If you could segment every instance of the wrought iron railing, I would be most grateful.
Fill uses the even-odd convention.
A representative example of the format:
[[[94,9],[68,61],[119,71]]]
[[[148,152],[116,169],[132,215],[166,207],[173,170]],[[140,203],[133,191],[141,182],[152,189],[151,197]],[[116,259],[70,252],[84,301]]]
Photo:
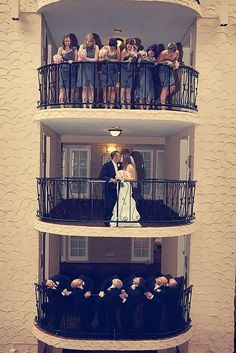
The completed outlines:
[[[143,109],[160,109],[164,108],[175,110],[185,109],[190,110],[197,110],[198,76],[198,72],[191,67],[183,66],[173,72],[172,68],[167,67],[165,81],[169,87],[173,85],[172,78],[174,74],[175,88],[174,92],[167,97],[166,101],[160,101],[161,87],[159,76],[160,65],[144,62],[140,63],[134,62],[129,63],[123,62],[116,63],[106,62],[102,63],[96,62],[76,62],[71,64],[66,63],[46,65],[38,69],[39,89],[40,96],[38,103],[38,108],[46,109],[49,107],[73,107],[114,108],[118,109],[122,108]]]
[[[102,313],[100,312],[101,308],[99,305],[100,298],[97,294],[93,294],[89,299],[89,304],[86,304],[86,310],[88,310],[88,315],[92,315],[89,327],[84,328],[81,324],[80,312],[74,308],[75,302],[72,297],[63,297],[60,305],[52,303],[52,298],[50,299],[47,294],[47,290],[43,285],[35,284],[36,304],[37,313],[35,319],[36,324],[45,330],[53,334],[59,335],[63,337],[79,338],[112,339],[146,339],[161,338],[176,335],[187,329],[191,323],[190,313],[192,293],[192,285],[185,289],[180,290],[175,298],[171,295],[163,298],[159,314],[161,317],[157,317],[158,323],[151,328],[143,327],[145,324],[145,303],[141,298],[138,306],[138,310],[135,311],[135,322],[137,322],[137,327],[127,331],[120,322],[120,311],[122,304],[116,307],[115,317],[117,322],[113,328],[108,327],[104,328],[99,326],[99,322],[98,318]]]
[[[194,209],[195,187],[197,182],[189,180],[182,181],[170,180],[166,180],[146,179],[135,183],[125,182],[130,185],[129,194],[125,200],[126,206],[132,211],[135,207],[139,215],[139,219],[132,219],[132,212],[126,214],[126,219],[115,217],[119,212],[122,205],[121,194],[122,183],[117,183],[117,201],[113,209],[113,216],[110,222],[111,226],[131,226],[136,224],[144,226],[159,224],[163,225],[188,223],[195,218]],[[38,207],[37,216],[43,220],[50,220],[62,222],[77,222],[85,225],[94,224],[103,224],[107,205],[107,188],[108,184],[98,179],[80,178],[37,178]]]

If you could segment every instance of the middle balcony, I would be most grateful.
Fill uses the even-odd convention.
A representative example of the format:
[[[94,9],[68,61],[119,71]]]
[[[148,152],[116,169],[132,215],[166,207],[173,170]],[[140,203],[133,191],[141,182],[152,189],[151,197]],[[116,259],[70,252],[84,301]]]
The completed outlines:
[[[74,224],[80,226],[92,227],[91,231],[94,235],[94,230],[93,226],[101,227],[106,226],[112,228],[117,228],[121,237],[121,228],[135,228],[135,234],[143,235],[142,230],[140,233],[140,227],[152,227],[185,225],[190,223],[195,217],[194,211],[195,181],[154,180],[150,179],[132,182],[123,180],[119,181],[114,185],[98,179],[80,178],[38,178],[37,183],[39,208],[37,214],[40,220],[55,223]],[[149,231],[151,237],[153,232]],[[105,232],[109,236],[110,232]]]

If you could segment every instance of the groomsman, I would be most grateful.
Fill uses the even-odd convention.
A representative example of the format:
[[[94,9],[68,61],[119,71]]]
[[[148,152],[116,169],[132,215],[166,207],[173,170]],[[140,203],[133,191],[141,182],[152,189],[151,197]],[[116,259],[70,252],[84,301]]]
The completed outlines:
[[[73,307],[76,314],[80,317],[80,321],[81,327],[84,331],[85,330],[89,329],[94,316],[94,312],[92,296],[92,291],[94,286],[94,282],[88,277],[84,275],[80,275],[79,277],[71,281],[72,299]]]
[[[151,276],[146,280],[147,290],[145,293],[144,312],[144,317],[145,327],[148,332],[153,332],[157,333],[161,328],[163,321],[164,310],[165,302],[165,298],[167,287],[168,281],[166,277],[162,276]]]
[[[131,275],[124,280],[124,284],[125,292],[122,292],[121,297],[122,301],[121,312],[121,324],[124,331],[128,333],[132,333],[137,329],[142,329],[143,324],[142,319],[142,313],[141,315],[143,305],[145,289],[145,282],[143,278],[135,275]]]
[[[120,162],[120,155],[119,151],[113,151],[111,154],[111,161],[104,164],[98,177],[106,182],[104,188],[104,225],[109,227],[110,225],[110,221],[112,217],[113,209],[117,200],[117,180],[115,179],[117,171],[122,169],[122,166]]]
[[[176,330],[182,323],[182,308],[180,304],[183,290],[184,286],[184,277],[176,277],[175,279],[173,278],[169,279],[169,281],[166,289],[165,300],[165,327],[162,329],[166,331]]]
[[[103,329],[114,330],[118,325],[118,314],[121,303],[121,299],[120,296],[122,292],[123,283],[118,276],[114,275],[106,279],[101,285],[99,289],[99,318],[98,316],[99,322],[99,326]]]
[[[58,274],[49,278],[50,279],[45,279],[42,283],[43,287],[45,288],[48,299],[48,306],[46,312],[46,316],[48,320],[48,325],[54,328],[59,328],[64,313],[68,311],[70,302],[69,299],[71,295],[70,285],[70,281],[68,277],[63,275]]]

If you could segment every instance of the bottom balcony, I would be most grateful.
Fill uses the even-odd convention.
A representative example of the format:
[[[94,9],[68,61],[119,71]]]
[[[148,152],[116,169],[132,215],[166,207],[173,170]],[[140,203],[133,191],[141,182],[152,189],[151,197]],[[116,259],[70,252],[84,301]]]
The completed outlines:
[[[35,337],[46,345],[45,347],[49,346],[64,350],[75,351],[92,351],[97,353],[101,351],[113,351],[117,353],[124,351],[128,352],[135,351],[143,352],[158,351],[163,349],[176,348],[176,352],[180,352],[178,347],[183,344],[189,341],[193,335],[193,328],[191,325],[184,330],[180,333],[173,336],[167,338],[157,339],[139,339],[141,340],[133,339],[128,339],[124,340],[120,339],[93,339],[89,338],[81,339],[75,339],[51,334],[44,330],[36,324],[32,327],[32,332]]]
[[[135,340],[138,346],[137,340],[149,342],[149,346],[152,346],[152,342],[158,340],[162,341],[167,338],[179,337],[186,334],[188,338],[175,345],[186,342],[190,338],[189,333],[191,330],[190,307],[191,305],[192,285],[183,290],[183,278],[181,277],[181,284],[174,291],[166,292],[162,301],[141,300],[131,309],[122,303],[110,302],[105,304],[97,294],[93,295],[89,299],[84,300],[82,308],[78,311],[70,297],[65,296],[60,301],[60,305],[56,304],[48,297],[46,288],[41,285],[36,284],[36,297],[37,315],[35,319],[34,333],[37,338],[48,344],[55,345],[55,342],[50,344],[50,340],[56,337],[57,344],[60,336],[62,338],[70,339],[74,342],[78,341],[78,346],[81,349],[80,341],[101,340],[110,341],[108,340],[130,341]],[[101,317],[108,320],[101,325]],[[70,345],[63,348],[73,349]],[[142,345],[134,349],[140,350]],[[152,349],[162,349],[156,347]],[[92,349],[99,349],[98,344],[97,348]],[[174,345],[168,347],[174,347]]]

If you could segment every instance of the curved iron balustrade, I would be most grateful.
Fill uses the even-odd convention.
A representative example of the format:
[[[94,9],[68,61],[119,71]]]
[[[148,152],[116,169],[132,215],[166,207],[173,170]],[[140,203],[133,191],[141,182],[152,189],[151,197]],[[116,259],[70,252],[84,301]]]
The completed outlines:
[[[104,198],[106,194],[104,190],[106,186],[105,182],[98,179],[80,178],[37,178],[38,207],[37,216],[43,220],[49,220],[61,222],[77,222],[84,225],[97,224],[103,224],[104,220]],[[195,190],[196,182],[190,180],[184,181],[147,179],[145,180],[136,182],[131,189],[132,195],[136,202],[136,206],[140,216],[139,222],[142,226],[183,224],[189,222],[195,218],[194,207]],[[136,223],[128,219],[125,223]],[[122,223],[115,221],[116,226]]]
[[[122,108],[141,109],[156,109],[186,110],[197,111],[197,106],[196,102],[198,90],[198,72],[191,67],[183,66],[174,71],[175,84],[176,88],[173,94],[169,95],[165,103],[160,103],[160,97],[161,89],[159,77],[159,66],[152,63],[139,63],[135,62],[127,63],[122,62],[117,63],[81,62],[77,62],[70,64],[66,63],[45,65],[45,66],[38,68],[39,90],[40,96],[38,103],[38,108],[46,109],[49,107],[88,107],[99,108],[110,107],[118,109]],[[95,87],[89,87],[88,90],[94,90],[90,95],[95,98],[82,99],[82,87],[74,87],[80,78],[85,76],[89,64],[94,74]],[[115,92],[115,100],[111,95],[111,88],[108,86],[111,79],[111,64],[116,68],[114,75],[116,75]],[[127,78],[127,88],[131,86],[131,99],[121,96],[123,95],[121,87],[126,82],[123,76],[127,74],[127,70],[129,74]],[[65,97],[64,102],[60,102],[59,98],[60,88],[65,89]],[[149,98],[150,86],[150,79],[153,80],[154,95],[151,99]],[[170,82],[172,69],[170,67],[167,76],[167,82]],[[67,76],[67,84],[63,77],[63,71]],[[105,87],[105,92],[102,92],[102,86]],[[142,86],[140,90],[140,83],[142,79]],[[107,101],[103,99],[105,93]]]
[[[49,310],[55,307],[50,305],[50,300],[47,295],[47,290],[41,285],[35,283],[36,304],[37,314],[34,321],[43,329],[48,332],[65,337],[82,339],[86,338],[91,339],[140,339],[157,339],[176,335],[184,331],[189,327],[191,322],[190,313],[192,293],[192,285],[185,289],[180,290],[176,307],[174,307],[172,302],[170,311],[170,304],[168,300],[164,300],[163,305],[162,316],[159,322],[158,327],[154,330],[148,330],[143,327],[144,303],[140,302],[141,305],[136,313],[135,320],[140,324],[132,331],[127,332],[119,325],[114,329],[106,329],[100,328],[97,320],[98,314],[99,298],[97,294],[90,296],[90,304],[94,313],[94,318],[89,328],[85,328],[81,325],[79,313],[75,314],[75,310],[69,301],[65,301],[65,304],[59,306],[59,311]],[[116,314],[119,323],[119,308]],[[67,299],[71,297],[63,297]]]

